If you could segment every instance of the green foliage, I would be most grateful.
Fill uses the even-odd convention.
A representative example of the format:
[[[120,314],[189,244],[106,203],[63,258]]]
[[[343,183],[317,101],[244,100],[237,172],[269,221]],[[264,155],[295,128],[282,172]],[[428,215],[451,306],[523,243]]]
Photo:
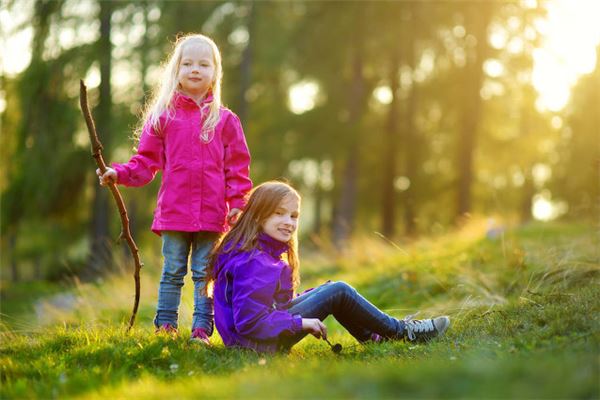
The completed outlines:
[[[533,8],[512,2],[499,2],[489,5],[454,2],[316,2],[123,1],[112,4],[113,50],[109,56],[99,45],[99,31],[89,37],[78,33],[99,26],[99,1],[91,1],[85,13],[76,12],[75,1],[36,1],[30,19],[12,33],[32,27],[31,63],[17,76],[2,76],[3,99],[0,171],[2,250],[2,266],[35,263],[37,254],[53,254],[58,245],[70,250],[89,240],[96,179],[78,103],[78,81],[97,77],[100,58],[112,57],[113,74],[110,122],[98,115],[98,89],[90,86],[90,102],[99,128],[110,125],[110,131],[99,133],[109,145],[104,154],[108,162],[125,162],[132,154],[130,137],[157,70],[178,33],[196,31],[213,36],[222,50],[224,67],[223,102],[244,117],[244,128],[253,158],[251,172],[254,182],[287,177],[302,191],[311,224],[306,230],[321,228],[321,236],[329,236],[328,224],[342,207],[358,233],[381,228],[385,214],[384,196],[396,210],[392,226],[414,224],[416,234],[447,230],[455,216],[458,173],[456,154],[465,143],[459,135],[472,108],[465,100],[465,88],[472,83],[464,63],[474,57],[475,44],[484,41],[471,26],[489,6],[493,14],[487,35],[521,44],[522,52],[495,45],[484,58],[502,65],[502,74],[484,77],[482,87],[471,91],[482,96],[473,168],[472,203],[474,213],[492,214],[507,221],[530,219],[532,196],[550,190],[553,199],[567,202],[570,217],[586,218],[597,215],[598,182],[597,93],[599,67],[575,86],[570,106],[558,115],[540,112],[535,108],[536,94],[531,82],[534,49],[543,41],[536,20],[544,16],[545,3]],[[148,231],[160,178],[149,186],[125,192],[136,236]],[[319,88],[313,108],[297,115],[289,107],[289,88],[307,80]],[[58,226],[62,234],[45,241],[33,239],[38,246],[33,252],[27,237],[35,225]],[[553,175],[544,183],[533,181],[532,168],[539,164],[551,167]],[[63,262],[45,259],[43,269],[53,276],[64,276]],[[374,89],[390,89],[396,109],[375,97]],[[396,178],[409,179],[409,187],[383,191]],[[110,207],[111,238],[118,235],[118,214]],[[9,13],[23,9],[20,2],[7,3]],[[394,145],[396,158],[388,163],[385,153]],[[357,170],[347,179],[344,170],[354,164]],[[79,256],[68,262],[76,265],[85,258]],[[350,195],[340,196],[345,187]],[[396,131],[388,136],[394,122]]]
[[[125,334],[126,308],[124,291],[133,289],[129,276],[115,276],[103,283],[76,285],[72,292],[77,298],[75,307],[27,333],[4,326],[0,348],[1,398],[38,398],[59,397],[196,398],[200,392],[205,398],[442,398],[596,398],[600,393],[597,378],[600,366],[597,357],[600,327],[599,260],[589,227],[563,224],[535,225],[506,232],[501,239],[483,239],[481,230],[473,227],[440,238],[403,246],[403,251],[379,242],[361,239],[343,259],[319,252],[305,256],[305,288],[326,278],[347,280],[379,306],[400,317],[420,307],[423,314],[450,314],[453,324],[445,337],[422,345],[400,342],[359,345],[331,319],[327,320],[332,341],[344,345],[341,355],[333,355],[325,344],[309,337],[293,348],[290,354],[264,355],[245,350],[226,349],[217,335],[211,348],[188,342],[190,292],[184,295],[180,337],[154,335],[151,326],[154,298],[144,292],[137,327]],[[13,303],[27,302],[24,289],[9,288],[2,300],[3,313],[24,311]],[[153,292],[152,281],[158,279],[157,271],[144,270],[143,289]],[[10,326],[12,318],[2,318]]]

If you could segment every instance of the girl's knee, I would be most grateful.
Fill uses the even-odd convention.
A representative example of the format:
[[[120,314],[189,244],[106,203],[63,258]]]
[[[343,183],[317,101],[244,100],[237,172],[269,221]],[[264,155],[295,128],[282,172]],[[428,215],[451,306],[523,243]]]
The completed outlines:
[[[206,282],[207,280],[207,275],[206,266],[198,267],[193,265],[191,269],[192,273],[192,280],[195,282]]]
[[[186,269],[177,269],[163,268],[162,277],[161,281],[179,285],[183,285],[184,278],[186,274]]]
[[[331,285],[332,290],[336,291],[337,292],[345,293],[349,294],[355,292],[355,290],[352,286],[345,282],[341,281],[335,281],[337,282],[332,282]]]

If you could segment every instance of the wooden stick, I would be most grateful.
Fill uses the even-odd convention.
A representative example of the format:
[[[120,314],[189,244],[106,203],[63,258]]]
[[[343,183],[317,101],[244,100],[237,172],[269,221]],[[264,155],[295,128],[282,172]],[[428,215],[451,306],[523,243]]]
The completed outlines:
[[[135,282],[135,298],[132,313],[127,330],[131,329],[135,321],[140,299],[140,271],[143,264],[140,260],[138,249],[131,235],[128,215],[121,195],[115,183],[110,182],[108,186],[119,210],[122,226],[122,230],[119,239],[125,239],[127,243],[135,262],[134,278]],[[89,109],[87,97],[87,90],[83,80],[80,80],[80,103],[82,112],[86,122],[92,147],[92,155],[95,160],[98,167],[103,174],[107,168],[102,155],[102,151],[103,147],[97,135],[93,119]]]

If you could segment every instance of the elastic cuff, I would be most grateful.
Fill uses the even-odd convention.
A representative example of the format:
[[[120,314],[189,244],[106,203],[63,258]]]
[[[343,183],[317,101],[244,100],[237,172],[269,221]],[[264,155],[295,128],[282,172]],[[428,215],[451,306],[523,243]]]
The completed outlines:
[[[406,335],[406,324],[403,320],[397,319],[398,323],[397,335],[397,339],[401,339],[405,337]]]
[[[244,210],[246,204],[244,200],[242,199],[233,199],[228,202],[229,204],[230,210],[234,208],[236,208],[240,210]]]
[[[123,180],[122,182],[120,179],[125,176],[125,171],[121,164],[117,163],[112,163],[111,166],[115,171],[117,175],[117,177],[116,182],[119,184],[123,184]]]
[[[294,314],[296,315],[293,315],[292,326],[293,334],[298,333],[302,331],[302,316],[298,314]]]

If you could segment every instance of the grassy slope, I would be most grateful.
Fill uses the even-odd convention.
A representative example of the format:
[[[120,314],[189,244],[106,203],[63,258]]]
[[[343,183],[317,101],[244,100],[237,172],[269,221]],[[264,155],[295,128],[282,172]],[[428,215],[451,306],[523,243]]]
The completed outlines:
[[[379,306],[399,318],[420,308],[422,317],[436,313],[448,313],[454,322],[447,336],[424,346],[401,342],[359,346],[332,321],[328,320],[332,338],[345,346],[341,356],[333,355],[322,342],[307,338],[288,355],[264,356],[250,352],[225,349],[217,338],[214,347],[207,349],[188,343],[185,332],[179,339],[153,336],[150,324],[155,299],[156,271],[146,270],[141,316],[133,334],[125,334],[119,322],[125,320],[129,311],[132,284],[129,277],[114,277],[97,284],[76,285],[73,290],[76,300],[72,310],[56,310],[49,302],[43,328],[30,321],[28,333],[16,332],[12,326],[4,328],[0,348],[1,398],[39,397],[130,398],[203,397],[297,398],[434,397],[600,398],[599,379],[600,307],[598,234],[591,228],[572,225],[532,225],[490,240],[482,238],[481,230],[475,228],[431,241],[421,241],[399,249],[370,240],[360,240],[343,259],[315,253],[304,260],[304,288],[329,279],[344,279],[352,284]],[[189,328],[191,297],[188,289],[183,301],[182,326]]]

